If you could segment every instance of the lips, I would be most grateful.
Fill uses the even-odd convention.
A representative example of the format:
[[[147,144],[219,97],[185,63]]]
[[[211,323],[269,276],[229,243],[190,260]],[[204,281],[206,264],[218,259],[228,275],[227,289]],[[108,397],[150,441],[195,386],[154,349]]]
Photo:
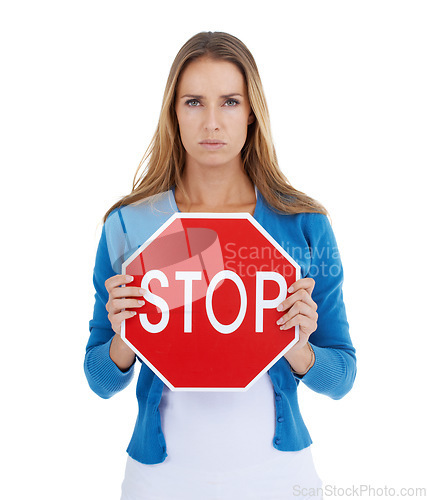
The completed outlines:
[[[209,150],[217,150],[222,148],[226,143],[222,141],[213,139],[207,139],[199,143],[204,149]]]

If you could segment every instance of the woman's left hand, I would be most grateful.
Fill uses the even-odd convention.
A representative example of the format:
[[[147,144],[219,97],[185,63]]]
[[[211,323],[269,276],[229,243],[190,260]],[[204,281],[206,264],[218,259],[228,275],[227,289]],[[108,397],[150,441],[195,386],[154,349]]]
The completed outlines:
[[[314,278],[302,278],[291,285],[288,290],[291,294],[282,302],[278,305],[277,310],[286,312],[277,322],[282,330],[289,329],[297,325],[299,326],[299,341],[290,349],[294,352],[302,348],[307,344],[309,337],[317,328],[317,321],[318,317],[317,310],[317,305],[311,297],[315,284]]]

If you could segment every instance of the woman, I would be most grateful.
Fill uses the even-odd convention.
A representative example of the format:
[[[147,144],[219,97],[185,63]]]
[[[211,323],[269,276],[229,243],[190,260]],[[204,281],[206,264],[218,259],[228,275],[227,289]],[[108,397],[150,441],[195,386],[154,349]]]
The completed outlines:
[[[143,362],[136,385],[139,413],[128,451],[129,455],[122,490],[123,500],[185,498],[258,499],[320,497],[321,482],[315,470],[310,449],[311,439],[298,408],[297,389],[300,379],[313,390],[336,399],[343,397],[352,387],[356,372],[355,350],[351,342],[342,295],[342,267],[334,236],[325,210],[319,203],[291,186],[279,168],[271,136],[267,106],[255,61],[244,43],[227,33],[202,32],[191,38],[177,54],[168,78],[157,130],[141,165],[148,159],[146,170],[134,182],[132,192],[113,206],[106,214],[94,270],[95,306],[85,358],[85,372],[92,390],[106,399],[128,386],[133,374],[137,356],[120,338],[121,322],[136,314],[134,308],[144,308],[144,290],[130,284],[132,277],[121,275],[121,263],[175,212],[249,212],[300,264],[302,278],[291,285],[288,296],[278,307],[278,321],[272,328],[288,329],[299,324],[300,340],[247,391],[242,393],[190,392],[171,392]]]

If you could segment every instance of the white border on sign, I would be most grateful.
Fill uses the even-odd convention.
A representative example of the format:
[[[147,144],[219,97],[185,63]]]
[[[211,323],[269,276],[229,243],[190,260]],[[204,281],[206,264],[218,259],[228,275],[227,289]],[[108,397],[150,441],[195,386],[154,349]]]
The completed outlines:
[[[244,219],[248,220],[275,247],[296,269],[296,280],[300,279],[301,270],[299,265],[256,220],[250,213],[218,213],[210,212],[206,213],[200,212],[195,213],[175,212],[166,222],[161,225],[159,229],[138,248],[122,265],[122,274],[126,274],[126,267],[171,224],[177,219],[196,219],[205,218]],[[178,388],[174,387],[152,363],[151,363],[126,339],[125,324],[125,319],[121,324],[121,338],[136,354],[167,386],[170,390],[175,391],[210,392],[245,392],[263,375],[289,350],[299,341],[299,325],[295,326],[295,338],[244,388],[220,388],[192,388],[194,387]]]

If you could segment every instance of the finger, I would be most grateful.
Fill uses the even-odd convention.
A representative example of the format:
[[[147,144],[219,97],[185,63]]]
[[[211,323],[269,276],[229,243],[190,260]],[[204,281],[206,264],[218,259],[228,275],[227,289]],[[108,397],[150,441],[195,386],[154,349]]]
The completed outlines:
[[[315,286],[315,280],[312,278],[302,278],[293,283],[288,289],[288,292],[291,293],[295,292],[301,289],[305,289],[311,295]]]
[[[286,330],[296,326],[298,326],[303,329],[312,333],[317,328],[316,322],[304,315],[298,314],[281,326],[280,327],[281,330]]]
[[[109,278],[105,281],[105,286],[108,292],[109,292],[114,288],[129,283],[133,281],[133,276],[128,275],[124,275],[118,274],[120,275],[115,275]]]
[[[311,307],[315,310],[317,310],[317,304],[316,304],[307,290],[302,288],[290,295],[282,302],[278,305],[277,309],[280,313],[280,311],[284,311],[288,309],[293,306],[296,302],[301,301],[305,303]]]
[[[135,297],[142,296],[148,291],[142,288],[128,286],[124,287],[120,286],[119,287],[113,288],[109,293],[111,299],[114,299],[126,297]]]
[[[125,310],[117,314],[114,314],[114,317],[109,317],[112,315],[108,315],[108,318],[114,327],[113,323],[118,326],[119,325],[125,320],[129,319],[137,314],[137,312],[135,311],[131,311]]]
[[[107,311],[111,313],[111,314],[115,314],[123,309],[138,308],[142,307],[145,303],[145,301],[141,299],[116,299],[107,303]]]
[[[294,317],[298,315],[303,315],[307,317],[312,320],[317,321],[318,316],[316,311],[306,303],[299,301],[291,307],[287,313],[277,320],[277,325],[282,325],[289,321]]]

